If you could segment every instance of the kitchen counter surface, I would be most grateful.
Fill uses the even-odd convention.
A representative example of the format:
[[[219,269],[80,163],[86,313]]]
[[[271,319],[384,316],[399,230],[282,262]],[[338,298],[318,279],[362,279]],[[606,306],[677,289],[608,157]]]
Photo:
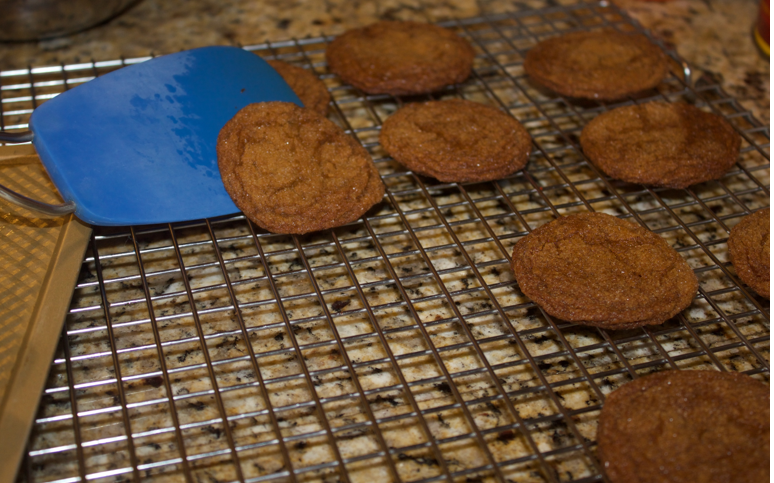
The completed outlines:
[[[388,202],[380,206],[369,226],[379,237],[359,225],[338,231],[336,249],[328,231],[299,239],[263,234],[256,244],[250,226],[242,220],[215,222],[210,235],[194,226],[176,231],[179,255],[164,230],[135,235],[146,275],[140,274],[131,237],[118,233],[95,242],[101,269],[92,261],[84,264],[66,323],[69,355],[56,356],[30,440],[26,469],[27,481],[75,481],[77,477],[124,482],[133,466],[142,477],[180,481],[178,437],[193,463],[196,481],[232,481],[239,478],[225,458],[230,443],[239,446],[244,478],[264,479],[286,467],[303,468],[310,479],[332,477],[333,446],[322,436],[321,410],[334,431],[352,481],[388,481],[387,465],[359,456],[378,451],[378,443],[399,449],[395,466],[403,481],[439,474],[438,462],[422,442],[397,373],[412,384],[410,391],[434,439],[447,441],[443,449],[450,473],[483,467],[487,457],[466,433],[472,425],[486,432],[498,462],[529,453],[514,417],[531,421],[530,437],[538,452],[555,455],[548,462],[559,480],[588,478],[597,471],[592,460],[560,451],[594,439],[597,411],[605,395],[628,379],[599,331],[574,326],[563,331],[566,343],[553,336],[535,310],[508,310],[510,326],[491,313],[491,300],[476,289],[476,277],[461,252],[442,247],[453,244],[447,233],[436,229],[423,192],[380,152],[368,114],[330,77],[330,86],[345,109],[336,112],[352,126],[371,151],[391,193],[401,193],[400,206],[429,255],[424,261],[409,238],[400,235],[402,224]],[[73,36],[40,42],[1,44],[0,70],[137,57],[209,45],[243,45],[338,33],[382,18],[438,21],[556,5],[558,1],[430,0],[423,3],[330,0],[315,2],[287,0],[170,2],[143,0],[115,20]],[[769,119],[769,64],[757,51],[750,34],[757,1],[677,0],[665,3],[620,0],[618,5],[678,51],[696,70],[722,86],[765,124]],[[470,256],[500,307],[520,307],[527,300],[510,287],[515,282],[498,250],[511,248],[520,229],[486,186],[465,191],[476,201],[503,246],[477,243]],[[702,340],[730,370],[764,372],[754,354],[737,349],[735,334],[716,320],[715,309],[699,301],[683,314],[690,323],[702,324]],[[668,323],[653,341],[683,368],[710,368],[712,364],[678,325]],[[461,195],[442,190],[433,195],[459,239],[470,244],[484,236]],[[627,198],[675,248],[693,245],[645,192]],[[725,264],[726,229],[687,211],[679,214]],[[482,341],[504,391],[515,395],[513,414],[495,392],[466,343],[468,334]],[[568,140],[546,133],[538,112],[522,111],[552,159],[573,167],[571,150],[560,149]],[[643,371],[659,370],[660,352],[634,336],[622,345],[627,362]],[[445,371],[464,375],[453,380],[461,398],[483,402],[469,405],[470,415],[454,407],[455,396],[440,367],[426,352],[423,340],[443,348]],[[752,209],[768,205],[768,196],[736,175],[726,185]],[[543,389],[508,337],[517,330],[548,383],[561,383],[553,393]],[[553,216],[520,196],[522,185],[513,180],[502,192],[523,206],[536,227]],[[353,370],[379,423],[382,444],[372,435],[358,399],[340,397],[357,393],[351,378]],[[749,316],[735,319],[735,329],[747,340],[768,341],[768,326]],[[540,481],[537,463],[527,460],[506,470],[513,481]],[[542,154],[531,159],[540,184],[561,186]],[[427,282],[431,265],[440,272],[456,308],[440,303],[439,287]],[[723,310],[736,316],[751,310],[736,292],[722,299]],[[556,205],[576,209],[572,192],[552,188],[543,192]],[[576,184],[586,200],[605,200],[610,195],[593,182]],[[108,336],[97,278],[102,273],[114,335]],[[749,149],[741,164],[758,174],[763,155]],[[335,318],[335,330],[346,343],[347,364],[335,344],[326,317]],[[724,281],[702,274],[703,291],[725,292]],[[603,374],[596,390],[581,380],[578,363],[588,372]],[[692,250],[685,255],[695,269],[711,265],[702,252]],[[149,329],[145,288],[152,296],[158,334]],[[375,115],[386,117],[397,107],[389,100],[374,102]],[[698,194],[704,199],[724,199],[721,187],[713,185]],[[364,292],[353,293],[348,272],[336,267],[345,260]],[[373,309],[384,342],[361,310],[365,303]],[[221,260],[234,286],[233,296],[222,288]],[[711,208],[719,219],[734,218],[729,204]],[[563,344],[582,349],[578,362],[563,355]],[[302,250],[318,285],[312,286],[298,255]],[[573,412],[574,430],[556,412],[559,406]],[[621,215],[620,206],[603,201],[594,208]],[[244,307],[238,324],[228,307],[234,300]],[[263,409],[269,403],[283,410],[274,422]],[[248,343],[260,357],[260,368],[245,355]],[[195,324],[186,312],[192,303],[203,318]],[[287,448],[285,457],[272,442],[278,433]],[[287,322],[269,301],[281,298]],[[499,94],[514,104],[520,93],[503,90]],[[80,454],[71,420],[78,413]],[[487,102],[484,91],[471,89],[473,100]],[[301,366],[316,374],[307,388]],[[316,411],[311,390],[327,403]],[[174,394],[174,412],[166,405],[166,393]],[[574,179],[590,179],[592,174],[572,171]],[[415,301],[413,313],[401,302],[405,297]],[[390,281],[403,276],[403,293]],[[119,375],[110,353],[118,350]],[[220,413],[228,414],[229,425],[221,424]],[[156,354],[157,338],[163,342],[163,352]],[[429,334],[419,334],[418,318]],[[177,269],[183,264],[188,284]],[[124,380],[119,392],[113,378]],[[677,87],[665,81],[666,92]],[[390,253],[387,266],[379,260]]]
[[[150,53],[161,54],[208,45],[245,45],[310,36],[331,35],[381,19],[427,20],[438,21],[451,18],[461,18],[575,2],[551,0],[430,0],[423,2],[325,0],[321,1],[287,0],[268,0],[249,2],[245,0],[172,2],[157,0],[142,0],[121,15],[97,27],[70,36],[37,42],[0,43],[0,71],[30,66],[42,66],[145,56]],[[675,0],[662,3],[637,0],[615,0],[625,11],[665,41],[676,46],[677,50],[692,66],[719,83],[765,124],[769,122],[769,64],[754,45],[751,33],[759,2],[752,0]]]

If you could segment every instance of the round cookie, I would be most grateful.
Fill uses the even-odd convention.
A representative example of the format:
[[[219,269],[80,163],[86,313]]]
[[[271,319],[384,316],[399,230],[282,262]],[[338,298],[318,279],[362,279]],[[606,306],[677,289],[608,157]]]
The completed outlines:
[[[627,329],[646,325],[661,324],[690,305],[698,287],[698,281],[692,270],[679,254],[657,235],[637,225],[603,213],[582,213],[559,218],[538,228],[517,242],[514,247],[511,265],[520,289],[550,315],[566,321],[610,329]]]
[[[732,229],[727,243],[731,260],[739,277],[757,293],[766,298],[770,298],[770,209],[766,208],[757,211],[750,215],[746,216]]]
[[[613,178],[629,182],[661,187],[680,188],[722,177],[735,163],[739,154],[741,139],[739,135],[727,121],[720,116],[706,112],[685,103],[670,103],[656,101],[643,104],[621,107],[599,115],[586,125],[581,134],[580,141],[584,152],[593,163],[605,173]]]
[[[639,378],[622,386],[607,397],[601,412],[597,434],[599,458],[611,483],[707,483],[722,482],[755,483],[769,481],[769,432],[770,404],[769,387],[744,374],[709,371],[665,371]]]
[[[328,119],[292,103],[268,102],[248,105],[237,113],[221,130],[217,142],[218,163],[225,188],[237,206],[251,221],[273,233],[302,234],[342,225],[357,219],[384,196],[384,186],[376,168],[366,150]]]
[[[313,110],[324,117],[327,113],[328,107],[331,97],[324,83],[308,70],[279,60],[267,60],[266,62],[279,73],[303,103],[305,107]]]
[[[524,64],[524,69],[530,77],[540,84],[564,96],[602,100],[615,100],[654,87],[660,83],[668,71],[668,62],[662,51],[641,34],[629,34],[611,30],[571,32],[544,40],[528,51]]]
[[[525,128],[511,116],[495,108],[467,100],[454,99],[409,104],[399,110],[385,121],[380,132],[380,142],[386,151],[398,162],[417,173],[433,177],[443,182],[463,182],[496,180],[522,169],[527,163],[531,147],[531,139]]]
[[[404,21],[381,21],[362,28],[350,30],[334,39],[327,48],[326,57],[330,70],[338,75],[346,82],[370,94],[410,95],[433,92],[447,85],[462,82],[470,75],[475,54],[469,43],[451,31],[433,24]]]

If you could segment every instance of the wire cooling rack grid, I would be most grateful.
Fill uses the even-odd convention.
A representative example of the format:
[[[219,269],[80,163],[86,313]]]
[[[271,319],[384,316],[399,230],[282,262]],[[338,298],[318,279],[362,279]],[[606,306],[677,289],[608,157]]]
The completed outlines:
[[[260,56],[282,59],[310,69],[326,83],[334,99],[329,116],[370,151],[388,188],[385,199],[362,220],[337,229],[302,237],[267,234],[239,216],[164,226],[95,230],[77,285],[19,477],[27,481],[143,480],[203,482],[256,481],[604,481],[595,453],[596,421],[606,394],[627,381],[656,370],[701,368],[743,372],[769,382],[769,303],[738,282],[727,255],[727,232],[745,215],[769,204],[769,130],[708,79],[685,79],[679,66],[654,92],[616,104],[569,101],[530,84],[522,69],[523,56],[538,40],[567,31],[598,28],[641,29],[616,8],[600,3],[441,23],[469,39],[478,53],[472,79],[437,94],[409,99],[364,95],[328,73],[324,58],[327,37],[246,46]],[[693,306],[663,325],[624,331],[609,331],[572,325],[550,318],[519,291],[507,264],[514,243],[533,229],[563,214],[599,210],[639,223],[662,236],[690,263],[701,282]],[[577,142],[581,129],[591,118],[613,107],[656,99],[689,102],[727,117],[744,138],[739,164],[721,179],[682,190],[652,189],[607,179],[584,159]],[[498,182],[462,184],[439,182],[412,174],[386,156],[377,142],[381,122],[404,103],[451,96],[469,99],[506,109],[525,125],[535,141],[528,168]],[[33,108],[64,90],[139,59],[2,72],[2,129],[23,129]]]

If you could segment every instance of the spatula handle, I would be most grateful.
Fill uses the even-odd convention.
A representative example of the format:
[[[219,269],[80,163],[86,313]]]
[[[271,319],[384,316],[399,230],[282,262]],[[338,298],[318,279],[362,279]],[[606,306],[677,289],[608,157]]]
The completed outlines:
[[[17,143],[21,143],[28,142],[32,141],[33,137],[32,131],[12,132],[0,131],[0,142]]]
[[[74,212],[76,207],[75,203],[71,201],[61,204],[55,205],[42,202],[32,199],[17,193],[6,187],[0,184],[0,197],[10,202],[34,211],[53,216],[59,216],[69,214]],[[0,131],[0,141],[12,143],[20,143],[32,141],[32,131],[20,132],[10,132]]]
[[[76,207],[75,203],[71,201],[61,204],[56,205],[44,203],[21,195],[0,184],[0,197],[10,202],[34,211],[53,216],[59,216],[69,214],[74,212]]]

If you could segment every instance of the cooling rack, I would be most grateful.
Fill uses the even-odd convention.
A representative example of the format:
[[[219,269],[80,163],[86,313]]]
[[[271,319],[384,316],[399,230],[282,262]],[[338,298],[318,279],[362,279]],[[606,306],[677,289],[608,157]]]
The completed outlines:
[[[370,152],[388,189],[383,201],[355,223],[304,237],[265,233],[240,215],[165,226],[94,229],[18,479],[55,482],[144,480],[201,482],[260,481],[605,481],[595,453],[596,422],[607,393],[630,380],[655,371],[705,369],[742,372],[769,382],[769,303],[739,282],[727,256],[727,232],[745,215],[769,204],[769,131],[710,79],[694,77],[672,52],[676,68],[657,89],[619,103],[582,102],[561,98],[530,83],[521,68],[525,52],[541,39],[577,29],[643,30],[617,8],[601,3],[441,22],[469,40],[478,52],[472,79],[431,96],[408,98],[363,94],[328,72],[323,54],[330,37],[274,42],[244,47],[266,58],[277,58],[308,68],[327,84],[333,98],[328,115]],[[664,324],[621,332],[572,325],[550,317],[520,292],[507,261],[515,241],[558,216],[587,211],[605,211],[657,232],[689,262],[701,284],[691,307]],[[585,160],[579,147],[579,133],[587,121],[613,107],[657,99],[687,102],[724,116],[744,138],[739,163],[721,179],[682,190],[648,188],[608,179]],[[443,183],[413,174],[390,159],[377,143],[381,123],[403,103],[451,97],[465,98],[502,108],[521,121],[535,140],[528,168],[496,183]],[[22,129],[35,106],[68,88],[142,58],[3,72],[2,129]]]

